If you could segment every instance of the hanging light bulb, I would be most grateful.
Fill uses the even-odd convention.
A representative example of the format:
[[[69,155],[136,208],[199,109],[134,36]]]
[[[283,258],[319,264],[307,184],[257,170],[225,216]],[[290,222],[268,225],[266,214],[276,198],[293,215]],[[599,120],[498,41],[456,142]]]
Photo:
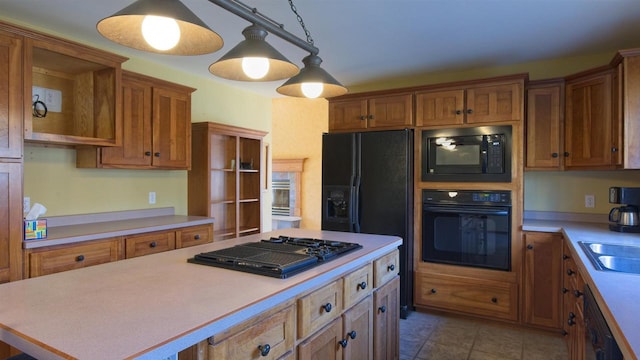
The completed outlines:
[[[319,97],[322,93],[324,88],[323,84],[319,82],[309,82],[305,83],[301,83],[301,90],[305,97],[310,98],[315,98]]]
[[[150,15],[147,15],[142,22],[141,28],[142,34],[145,40],[149,45],[158,50],[163,51],[169,50],[176,46],[180,39],[180,29],[177,23],[174,19],[166,17]]]
[[[260,79],[264,77],[268,72],[270,67],[268,59],[263,57],[244,57],[242,60],[242,69],[245,75],[252,79]]]

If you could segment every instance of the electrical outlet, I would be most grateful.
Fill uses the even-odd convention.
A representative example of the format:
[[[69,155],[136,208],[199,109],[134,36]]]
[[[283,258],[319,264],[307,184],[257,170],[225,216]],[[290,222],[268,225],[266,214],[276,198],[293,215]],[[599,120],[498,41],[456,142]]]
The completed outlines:
[[[585,195],[585,207],[588,208],[594,208],[595,206],[595,196],[593,195]]]
[[[24,213],[28,213],[30,210],[30,197],[24,197],[23,200],[23,211]]]
[[[149,204],[155,204],[156,202],[156,193],[154,192],[149,192],[149,201],[148,199]]]

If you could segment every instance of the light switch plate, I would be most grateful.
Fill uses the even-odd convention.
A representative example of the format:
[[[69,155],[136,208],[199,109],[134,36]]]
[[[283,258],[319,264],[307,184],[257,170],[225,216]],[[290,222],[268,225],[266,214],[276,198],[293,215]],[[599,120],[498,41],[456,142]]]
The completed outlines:
[[[149,192],[149,201],[148,199],[149,204],[155,204],[156,202],[156,193],[154,192]]]

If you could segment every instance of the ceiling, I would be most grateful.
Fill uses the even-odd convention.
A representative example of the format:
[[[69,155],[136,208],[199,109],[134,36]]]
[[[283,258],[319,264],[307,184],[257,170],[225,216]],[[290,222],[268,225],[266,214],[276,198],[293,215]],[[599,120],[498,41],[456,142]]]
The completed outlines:
[[[463,70],[482,67],[494,67],[552,59],[610,52],[620,49],[640,47],[640,3],[636,0],[293,0],[320,53],[324,68],[347,87],[362,86],[384,87],[384,82],[393,79],[407,79],[435,72]],[[224,39],[225,46],[216,53],[189,57],[171,56],[146,53],[114,44],[100,36],[95,27],[97,22],[130,4],[133,0],[88,1],[84,0],[0,0],[0,16],[15,22],[29,24],[56,34],[130,57],[144,58],[269,97],[280,97],[274,90],[285,81],[262,83],[233,82],[215,77],[208,72],[208,66],[243,39],[241,32],[250,23],[205,0],[181,0],[187,6]],[[246,4],[284,25],[284,29],[305,40],[305,36],[286,0],[243,0]],[[308,54],[272,34],[266,39],[295,64],[302,67],[301,59]]]

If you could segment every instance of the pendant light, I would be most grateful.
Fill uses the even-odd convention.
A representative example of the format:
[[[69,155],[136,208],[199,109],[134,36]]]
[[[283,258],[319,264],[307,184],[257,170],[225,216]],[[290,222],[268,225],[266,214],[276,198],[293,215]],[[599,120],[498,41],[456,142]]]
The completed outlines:
[[[139,0],[112,15],[99,21],[96,26],[99,33],[108,39],[125,46],[143,51],[174,55],[198,55],[210,53],[219,50],[224,45],[221,37],[213,31],[199,18],[178,0]]]
[[[300,69],[264,40],[268,34],[263,27],[253,24],[243,30],[244,40],[234,47],[217,61],[209,66],[209,71],[214,75],[227,79],[241,81],[272,81],[285,79],[298,73]]]
[[[347,89],[328,73],[320,67],[322,61],[319,56],[312,54],[303,59],[304,67],[299,74],[291,78],[276,90],[278,93],[289,96],[298,97],[316,98],[320,97],[325,98],[338,96],[347,93]]]

